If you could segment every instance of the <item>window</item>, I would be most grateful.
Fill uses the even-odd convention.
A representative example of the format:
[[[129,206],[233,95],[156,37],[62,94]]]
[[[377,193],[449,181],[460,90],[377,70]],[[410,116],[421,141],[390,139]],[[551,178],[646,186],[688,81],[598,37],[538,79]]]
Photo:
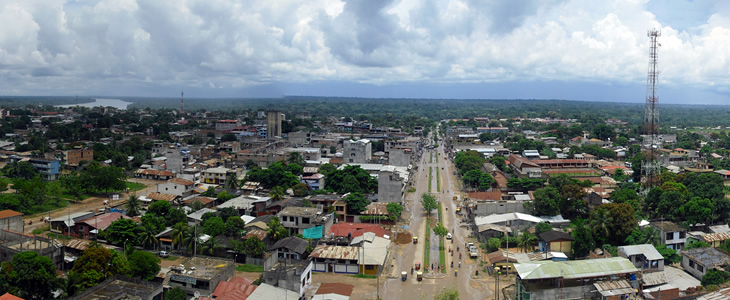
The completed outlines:
[[[704,267],[701,265],[697,264],[697,270],[701,272],[704,272]]]
[[[310,218],[303,218],[302,220],[302,224],[309,224],[310,222]]]
[[[695,266],[695,264],[693,260],[689,260],[689,266],[690,268],[694,268]]]
[[[669,232],[667,233],[666,234],[666,238],[664,239],[668,240],[672,240],[673,238],[673,232]]]
[[[686,233],[684,232],[679,232],[679,237],[680,239],[684,239],[686,237]]]
[[[366,265],[365,268],[367,270],[374,270],[374,267],[376,266],[372,265]]]

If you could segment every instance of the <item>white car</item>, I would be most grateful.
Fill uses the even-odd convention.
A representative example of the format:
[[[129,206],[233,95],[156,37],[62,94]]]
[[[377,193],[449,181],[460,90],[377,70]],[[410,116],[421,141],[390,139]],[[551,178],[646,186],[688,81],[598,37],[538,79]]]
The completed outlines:
[[[447,233],[446,238],[446,239],[450,239],[448,240],[452,239],[452,234],[451,233]]]

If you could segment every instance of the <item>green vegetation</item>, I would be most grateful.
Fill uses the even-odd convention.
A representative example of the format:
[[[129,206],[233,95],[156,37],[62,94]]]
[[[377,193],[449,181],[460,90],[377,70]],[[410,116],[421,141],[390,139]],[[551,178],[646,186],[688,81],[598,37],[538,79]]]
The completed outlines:
[[[354,275],[348,275],[355,278],[377,279],[376,278],[378,277],[375,275],[361,274],[358,274]]]
[[[428,192],[430,193],[432,190],[432,167],[429,167],[428,185]]]
[[[439,192],[441,191],[440,186],[440,175],[439,168],[436,168],[436,188],[437,192]]]
[[[412,193],[416,192],[416,188],[414,187],[409,187],[407,191],[408,193]]]
[[[262,266],[247,264],[239,264],[241,265],[237,265],[235,269],[240,272],[256,272],[261,273],[264,271]]]
[[[147,187],[146,185],[142,183],[126,181],[125,183],[127,188],[129,192],[134,192],[139,191]]]
[[[431,232],[430,225],[430,217],[426,216],[426,226],[425,235],[423,241],[424,241],[424,245],[423,266],[424,272],[427,272],[428,266],[430,266],[430,230]]]

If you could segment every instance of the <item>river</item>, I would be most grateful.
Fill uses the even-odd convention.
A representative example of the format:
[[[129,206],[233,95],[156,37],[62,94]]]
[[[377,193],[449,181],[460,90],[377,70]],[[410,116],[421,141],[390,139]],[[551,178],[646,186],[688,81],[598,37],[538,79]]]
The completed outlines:
[[[132,102],[128,102],[117,99],[94,98],[95,102],[83,103],[77,104],[61,105],[57,105],[54,107],[60,107],[65,108],[78,106],[89,107],[113,107],[119,109],[123,109],[121,110],[127,109],[128,105],[132,104]]]

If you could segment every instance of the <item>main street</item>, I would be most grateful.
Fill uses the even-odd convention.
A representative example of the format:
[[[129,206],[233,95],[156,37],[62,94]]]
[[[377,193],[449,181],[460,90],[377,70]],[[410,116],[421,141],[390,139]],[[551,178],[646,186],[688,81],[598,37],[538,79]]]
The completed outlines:
[[[453,195],[458,195],[458,202],[463,201],[458,179],[453,175],[455,168],[444,154],[444,145],[440,142],[437,148],[430,150],[425,148],[422,157],[418,162],[414,182],[415,192],[407,194],[405,217],[410,216],[408,225],[414,236],[420,237],[417,245],[412,243],[401,245],[395,244],[396,259],[399,270],[408,272],[408,280],[402,281],[398,278],[392,278],[387,280],[384,285],[384,299],[431,299],[444,288],[455,288],[459,291],[460,299],[482,299],[493,297],[492,291],[488,288],[485,276],[474,276],[479,266],[477,260],[469,258],[468,252],[463,245],[468,242],[477,242],[473,239],[469,239],[471,228],[462,225],[455,212],[457,203],[453,200]],[[432,168],[431,192],[440,202],[442,206],[443,224],[453,235],[452,241],[445,240],[446,256],[446,273],[436,272],[430,272],[425,274],[422,282],[417,281],[415,274],[410,274],[410,269],[417,263],[424,264],[424,243],[426,220],[426,214],[420,201],[422,193],[428,193],[429,167]],[[439,264],[439,245],[437,236],[431,231],[431,245],[428,254],[435,267]],[[451,256],[448,252],[449,247],[455,250],[458,245],[460,251]],[[441,191],[437,191],[437,171],[438,169]],[[433,221],[439,218],[435,209],[431,214]],[[454,270],[459,270],[459,275],[455,276]],[[453,260],[454,268],[449,267]],[[459,253],[463,254],[460,261]],[[430,161],[433,154],[433,162]]]

